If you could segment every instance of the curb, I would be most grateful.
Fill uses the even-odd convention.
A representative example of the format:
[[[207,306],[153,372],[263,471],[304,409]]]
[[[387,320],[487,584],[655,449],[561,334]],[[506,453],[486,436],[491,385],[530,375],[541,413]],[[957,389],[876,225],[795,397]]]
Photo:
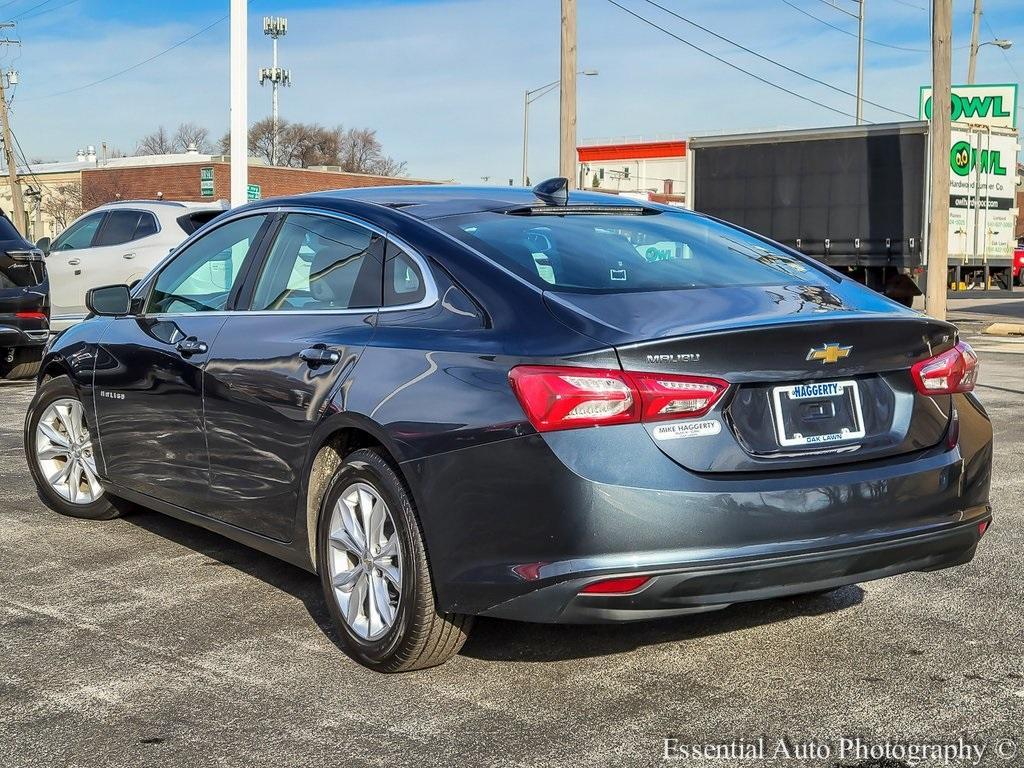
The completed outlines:
[[[987,335],[1004,336],[1024,336],[1024,323],[1017,323],[997,322],[987,326],[982,332]]]

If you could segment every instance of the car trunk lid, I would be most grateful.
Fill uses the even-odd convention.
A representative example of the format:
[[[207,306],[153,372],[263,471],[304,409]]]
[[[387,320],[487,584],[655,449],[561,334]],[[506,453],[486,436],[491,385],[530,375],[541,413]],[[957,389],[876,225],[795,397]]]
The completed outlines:
[[[624,370],[715,377],[730,382],[730,390],[711,412],[701,419],[648,424],[646,428],[661,450],[686,468],[701,472],[754,472],[832,465],[905,453],[937,445],[946,433],[951,413],[950,397],[927,397],[917,392],[909,367],[951,347],[957,339],[954,326],[895,308],[879,296],[886,311],[852,310],[840,295],[814,286],[761,286],[691,290],[639,295],[561,295],[549,298],[549,306],[558,318],[594,336],[618,337],[614,344]]]

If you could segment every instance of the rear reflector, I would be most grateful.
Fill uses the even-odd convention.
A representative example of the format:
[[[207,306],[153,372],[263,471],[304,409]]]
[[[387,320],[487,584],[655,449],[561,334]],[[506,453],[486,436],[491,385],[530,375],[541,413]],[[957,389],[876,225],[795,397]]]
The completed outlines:
[[[603,595],[624,594],[636,591],[649,582],[652,577],[646,576],[631,576],[608,579],[592,583],[580,590],[580,594],[599,594]]]
[[[916,363],[911,369],[912,376],[919,392],[926,395],[942,395],[973,391],[977,378],[979,361],[977,355],[969,345],[962,341],[952,349],[932,358]]]
[[[19,319],[47,320],[47,315],[42,312],[25,311],[27,312],[16,312],[15,317]]]
[[[990,521],[984,521],[978,524],[979,537],[984,535],[990,526]]]
[[[540,432],[604,425],[658,421],[699,417],[707,413],[728,389],[728,383],[720,379],[679,375],[625,372],[617,370],[546,366],[518,366],[509,372],[510,383],[530,422]]]

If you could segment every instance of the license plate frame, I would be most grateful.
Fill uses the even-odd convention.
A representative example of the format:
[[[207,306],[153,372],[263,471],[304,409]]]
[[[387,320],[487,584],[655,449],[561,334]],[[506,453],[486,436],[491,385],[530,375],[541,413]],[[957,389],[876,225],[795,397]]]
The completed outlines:
[[[866,432],[858,382],[854,380],[805,383],[773,387],[771,393],[776,436],[781,447],[788,448],[829,445],[865,438]],[[846,409],[852,423],[846,423],[835,429],[813,434],[787,429],[787,418],[791,415],[787,406],[794,409],[799,402],[828,402],[834,408],[837,403],[842,405],[844,397]]]

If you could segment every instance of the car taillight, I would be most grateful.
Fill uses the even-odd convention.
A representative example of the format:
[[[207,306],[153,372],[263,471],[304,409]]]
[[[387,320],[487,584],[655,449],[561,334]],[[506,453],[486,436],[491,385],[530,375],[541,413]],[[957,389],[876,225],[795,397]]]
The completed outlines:
[[[621,372],[611,370],[564,367],[522,366],[511,370],[509,376],[512,387],[532,424],[539,432],[602,425],[634,422],[639,420],[639,399]]]
[[[698,417],[706,414],[728,388],[728,383],[719,379],[700,377],[643,373],[627,373],[640,395],[643,421],[658,421],[677,418]]]
[[[45,321],[47,318],[46,314],[42,312],[32,311],[25,311],[21,312],[16,312],[15,317],[19,319],[28,319]]]
[[[973,391],[977,379],[979,360],[972,348],[964,342],[960,342],[953,348],[935,357],[914,364],[910,371],[919,392],[928,395],[940,395]]]
[[[509,376],[512,388],[531,423],[540,432],[605,425],[656,421],[697,417],[706,414],[728,389],[728,383],[719,379],[666,374],[636,373],[615,370],[546,366],[520,366],[511,370]]]

